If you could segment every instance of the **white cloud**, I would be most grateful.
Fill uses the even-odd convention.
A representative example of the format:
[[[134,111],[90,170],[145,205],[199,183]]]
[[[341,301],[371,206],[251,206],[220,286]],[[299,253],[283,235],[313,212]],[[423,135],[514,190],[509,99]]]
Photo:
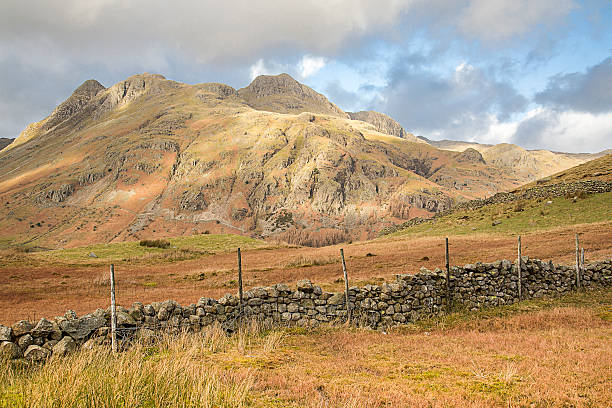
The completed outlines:
[[[529,111],[522,117],[514,121],[500,121],[495,115],[489,115],[481,120],[488,123],[465,140],[491,144],[506,143],[513,143],[528,149],[543,149],[567,152],[597,152],[612,148],[612,112],[603,114],[595,114],[572,111],[559,112],[546,108],[538,107]],[[453,133],[445,129],[439,129],[431,133],[433,139],[463,139],[454,137]]]
[[[251,81],[260,75],[276,75],[282,73],[288,72],[290,66],[286,64],[279,63],[274,61],[267,61],[263,59],[258,59],[255,63],[251,65],[249,69]]]
[[[485,132],[473,136],[470,141],[477,141],[481,143],[493,144],[504,143],[512,143],[519,124],[518,122],[501,122],[496,116],[488,115],[489,125]]]
[[[298,65],[298,70],[302,78],[306,78],[311,76],[315,74],[325,66],[327,62],[325,58],[308,55],[304,55]]]
[[[607,149],[612,148],[612,112],[597,114],[569,110],[561,112],[541,107],[529,112],[523,120],[518,123],[517,131],[513,137],[514,142],[526,148],[545,148],[550,150],[574,152],[596,152]]]
[[[267,74],[268,72],[263,59],[259,59],[255,64],[251,65],[250,70],[250,76],[251,80],[252,80],[258,76],[261,75]]]
[[[65,0],[59,8],[55,3],[42,0],[3,0],[0,4],[0,48],[11,44],[47,39],[60,55],[86,58],[92,61],[106,61],[110,58],[130,52],[140,53],[151,47],[179,52],[202,63],[227,63],[252,60],[264,54],[270,56],[274,52],[285,53],[289,50],[300,50],[320,54],[330,54],[367,36],[390,30],[417,0],[391,0],[382,8],[377,0],[336,0],[329,2],[314,0],[291,1],[281,0],[270,0],[258,2],[245,2],[241,0],[207,0],[171,2],[160,0],[135,0],[128,2],[116,0],[97,0],[93,2],[78,0]]]
[[[516,36],[520,36],[532,30],[539,25],[549,26],[567,16],[576,6],[573,0],[471,0],[459,15],[456,24],[460,31],[470,37],[476,38],[486,42],[495,42],[509,39]]]

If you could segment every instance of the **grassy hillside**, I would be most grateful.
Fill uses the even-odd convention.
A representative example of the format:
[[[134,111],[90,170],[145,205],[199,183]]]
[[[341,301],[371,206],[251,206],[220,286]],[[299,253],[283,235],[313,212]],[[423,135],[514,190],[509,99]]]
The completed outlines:
[[[288,329],[265,330],[255,325],[228,338],[219,328],[206,329],[202,334],[163,339],[155,345],[139,344],[118,355],[111,355],[106,348],[81,351],[64,359],[55,359],[41,367],[0,361],[0,406],[5,407],[278,407],[381,407],[385,406],[474,407],[544,406],[549,407],[606,406],[612,397],[607,381],[610,375],[612,344],[608,339],[612,336],[612,291],[571,294],[557,300],[541,299],[469,314],[461,312],[384,332],[350,328]]]
[[[541,180],[526,185],[517,190],[523,190],[538,185],[548,185],[560,183],[567,183],[588,180],[612,181],[612,154],[606,155],[560,172]]]
[[[551,229],[557,227],[600,222],[612,221],[612,193],[604,193],[591,195],[577,199],[560,197],[548,200],[528,201],[524,200],[506,204],[496,204],[485,206],[476,210],[461,209],[443,217],[395,232],[391,236],[417,235],[422,236],[461,235],[474,233],[517,234],[532,231]]]

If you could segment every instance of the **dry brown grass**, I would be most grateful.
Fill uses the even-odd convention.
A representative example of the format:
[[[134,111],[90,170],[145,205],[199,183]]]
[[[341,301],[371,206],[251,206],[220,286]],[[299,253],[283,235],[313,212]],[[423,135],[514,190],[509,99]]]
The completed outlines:
[[[36,319],[61,315],[70,308],[80,314],[89,313],[99,307],[107,308],[109,304],[109,287],[95,283],[98,278],[108,274],[108,265],[27,264],[27,258],[23,263],[0,267],[0,324],[11,324],[20,319]],[[218,298],[229,292],[237,293],[237,254],[229,252],[169,263],[144,263],[116,265],[117,302],[127,307],[137,300],[144,303],[173,299],[182,304],[196,303],[201,296]],[[395,273],[417,273],[422,266],[432,269],[444,266],[444,238],[402,236],[343,245],[351,285],[366,282],[395,279]],[[319,248],[302,248],[290,247],[266,249],[244,250],[242,258],[245,289],[283,282],[292,284],[307,277],[327,290],[342,290],[342,281],[336,282],[343,275],[338,253],[341,245]],[[534,232],[523,235],[523,253],[531,257],[571,264],[574,257],[574,232],[581,232],[580,243],[585,247],[587,261],[612,257],[612,222],[601,223],[559,228],[548,231]],[[462,265],[478,261],[488,262],[516,258],[516,236],[503,234],[476,234],[450,237],[451,264]]]
[[[216,326],[201,333],[176,338],[166,337],[156,346],[136,345],[115,357],[102,348],[78,353],[65,359],[53,360],[43,367],[0,369],[0,406],[30,407],[124,407],[207,407],[253,406],[259,407],[604,407],[612,398],[612,290],[569,295],[559,299],[531,301],[507,307],[489,309],[475,314],[459,313],[383,332],[361,329],[333,328],[263,330],[258,324],[243,328],[229,338]]]

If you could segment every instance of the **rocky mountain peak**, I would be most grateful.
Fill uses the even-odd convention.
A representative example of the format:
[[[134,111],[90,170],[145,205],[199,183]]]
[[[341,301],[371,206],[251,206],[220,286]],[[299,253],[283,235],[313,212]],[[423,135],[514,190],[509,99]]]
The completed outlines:
[[[477,149],[471,148],[467,148],[462,152],[457,155],[456,160],[460,162],[465,162],[480,163],[484,164],[486,163],[481,153],[476,150]]]
[[[44,131],[54,127],[75,115],[97,95],[106,88],[97,81],[93,79],[88,79],[73,92],[71,96],[62,103],[53,111],[44,125]]]
[[[94,79],[88,79],[81,84],[73,93],[73,95],[88,95],[90,98],[98,94],[102,90],[107,89],[100,83]]]
[[[358,112],[347,112],[351,119],[363,121],[374,125],[377,131],[402,138],[406,137],[407,133],[400,124],[388,115],[374,111],[362,111]]]
[[[275,76],[269,75],[261,75],[257,77],[244,89],[248,90],[259,97],[293,94],[302,95],[300,94],[312,96],[317,92],[306,86],[301,84],[288,74],[284,73]]]
[[[297,81],[288,74],[284,73],[282,74],[273,76],[269,75],[261,75],[254,79],[247,87],[238,90],[240,97],[246,101],[248,105],[255,109],[283,113],[297,113],[308,112],[324,114],[347,118],[348,115],[324,96],[311,88]]]

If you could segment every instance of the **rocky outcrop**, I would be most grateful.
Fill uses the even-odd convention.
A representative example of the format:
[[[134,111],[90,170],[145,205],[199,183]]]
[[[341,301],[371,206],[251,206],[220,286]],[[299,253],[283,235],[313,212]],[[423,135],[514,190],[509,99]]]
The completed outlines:
[[[476,150],[472,148],[468,148],[456,156],[456,160],[460,162],[480,163],[485,164],[486,163],[481,153]]]
[[[358,112],[347,112],[350,118],[354,120],[358,120],[372,124],[377,131],[402,138],[408,138],[409,135],[411,139],[417,139],[412,135],[408,134],[399,123],[389,116],[385,114],[374,111],[362,111]]]
[[[77,114],[97,95],[106,88],[95,80],[91,79],[86,81],[76,89],[70,97],[56,108],[47,119],[42,130],[48,130],[54,127]]]
[[[237,90],[239,95],[248,105],[255,109],[281,113],[298,113],[307,112],[331,115],[348,119],[348,115],[334,104],[329,101],[325,96],[300,83],[287,74],[281,74],[276,76],[263,75],[256,77],[248,87]]]
[[[63,184],[57,187],[48,189],[42,192],[38,198],[38,202],[43,202],[50,201],[55,203],[59,203],[63,202],[74,193],[74,186],[71,184]]]

